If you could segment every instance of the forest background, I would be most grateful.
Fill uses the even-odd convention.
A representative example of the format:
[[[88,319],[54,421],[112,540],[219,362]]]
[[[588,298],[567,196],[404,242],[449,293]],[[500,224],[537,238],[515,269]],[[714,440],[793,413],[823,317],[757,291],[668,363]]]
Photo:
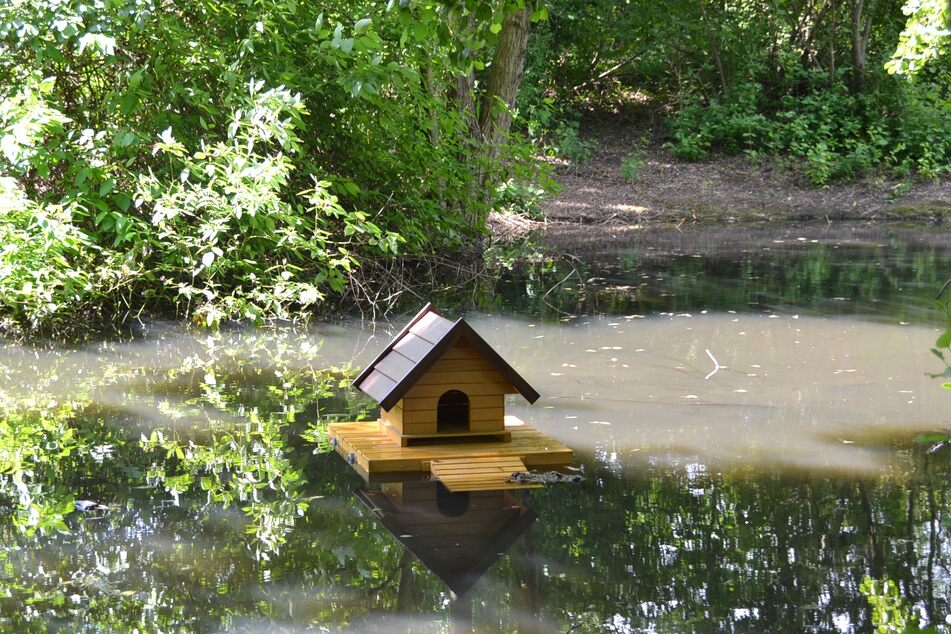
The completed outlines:
[[[579,113],[617,111],[636,101],[660,114],[660,139],[677,159],[695,162],[717,153],[780,158],[816,187],[878,173],[910,179],[945,179],[951,171],[951,69],[948,52],[950,7],[945,0],[726,0],[652,3],[639,0],[554,0],[543,2],[484,0],[297,1],[3,0],[0,4],[0,327],[7,334],[59,331],[95,317],[111,321],[156,314],[188,318],[209,327],[232,320],[254,323],[331,311],[352,302],[386,301],[373,293],[372,264],[408,257],[480,258],[485,244],[487,216],[495,209],[537,214],[540,199],[555,190],[552,165],[580,163],[591,151],[590,141],[579,135]],[[644,148],[633,146],[621,169],[635,178]]]

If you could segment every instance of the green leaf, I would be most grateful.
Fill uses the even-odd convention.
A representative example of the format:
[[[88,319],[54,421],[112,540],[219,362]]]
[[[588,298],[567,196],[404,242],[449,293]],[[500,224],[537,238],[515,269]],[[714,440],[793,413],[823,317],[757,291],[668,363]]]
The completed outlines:
[[[51,93],[55,85],[56,80],[56,76],[52,76],[46,78],[41,81],[39,85],[39,89],[42,94],[47,94]]]
[[[430,31],[425,24],[419,23],[415,23],[413,30],[413,35],[417,42],[422,42],[426,40],[430,36]]]
[[[99,189],[99,196],[104,197],[112,190],[115,184],[115,179],[109,178],[101,183]]]
[[[496,34],[500,33],[502,29],[502,27],[501,23],[493,23],[490,27],[490,29],[491,33]]]
[[[951,347],[951,328],[948,328],[937,340],[935,344],[936,348],[946,348]]]
[[[357,21],[354,25],[354,34],[359,35],[365,32],[369,27],[371,23],[371,18],[364,18]]]
[[[132,144],[137,138],[135,133],[130,131],[125,131],[118,134],[116,138],[116,145],[119,147],[126,147]]]
[[[127,194],[119,192],[114,197],[117,206],[124,212],[128,210],[131,204],[131,198]]]

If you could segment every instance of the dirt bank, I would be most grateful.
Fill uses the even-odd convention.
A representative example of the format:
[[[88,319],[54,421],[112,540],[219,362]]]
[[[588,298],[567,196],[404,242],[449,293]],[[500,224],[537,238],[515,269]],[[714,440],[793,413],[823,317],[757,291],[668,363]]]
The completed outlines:
[[[582,127],[582,138],[594,139],[598,144],[589,160],[580,165],[560,165],[557,178],[563,190],[546,203],[543,209],[550,223],[618,225],[676,224],[694,222],[778,222],[854,220],[910,220],[930,222],[951,222],[951,177],[936,182],[903,180],[881,176],[865,178],[851,183],[815,187],[794,167],[784,166],[781,161],[766,160],[753,165],[743,157],[717,157],[695,163],[678,161],[664,148],[660,138],[647,142],[637,178],[622,177],[622,163],[644,134],[644,127],[628,120],[597,117],[587,120]]]

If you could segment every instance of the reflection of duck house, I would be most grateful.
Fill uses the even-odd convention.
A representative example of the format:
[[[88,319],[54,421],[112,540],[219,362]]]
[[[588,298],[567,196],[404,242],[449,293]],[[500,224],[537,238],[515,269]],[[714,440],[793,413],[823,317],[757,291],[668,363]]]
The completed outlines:
[[[493,563],[527,530],[537,517],[535,512],[517,502],[509,493],[499,490],[452,493],[436,482],[405,482],[382,485],[381,491],[359,490],[355,493],[374,513],[385,527],[430,570],[446,583],[453,592],[460,596],[466,593]]]
[[[378,473],[401,472],[430,472],[453,491],[525,487],[506,482],[512,473],[530,468],[552,468],[572,463],[572,451],[566,447],[505,413],[505,394],[520,394],[532,404],[540,395],[462,319],[448,321],[427,304],[354,381],[354,385],[378,401],[381,409],[379,421],[331,424],[328,429],[332,444],[365,478]]]

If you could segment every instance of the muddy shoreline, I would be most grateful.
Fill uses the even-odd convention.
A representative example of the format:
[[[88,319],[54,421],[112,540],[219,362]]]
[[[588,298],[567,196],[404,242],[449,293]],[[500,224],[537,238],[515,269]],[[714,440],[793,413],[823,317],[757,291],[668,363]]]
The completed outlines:
[[[690,223],[738,224],[759,223],[835,222],[840,221],[876,223],[898,221],[931,224],[951,223],[951,175],[938,180],[900,179],[884,174],[868,176],[852,182],[816,187],[810,184],[794,161],[768,158],[752,163],[742,156],[718,156],[692,164],[675,159],[663,146],[663,140],[629,119],[599,117],[584,121],[580,135],[597,143],[590,158],[579,165],[557,165],[555,177],[562,189],[541,207],[549,230],[562,231],[565,225],[588,225],[618,227],[679,226]],[[621,165],[636,146],[643,149],[636,178],[624,178]]]

